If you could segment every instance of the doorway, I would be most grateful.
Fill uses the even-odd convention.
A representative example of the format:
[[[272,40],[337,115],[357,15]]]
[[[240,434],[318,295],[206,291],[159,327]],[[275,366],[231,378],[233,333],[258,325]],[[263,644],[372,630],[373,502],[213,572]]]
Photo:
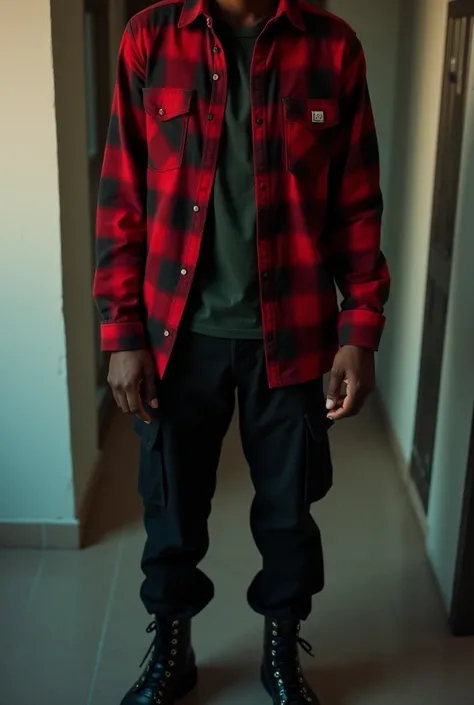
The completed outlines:
[[[449,5],[437,158],[433,206],[421,359],[414,441],[411,464],[411,475],[416,485],[425,510],[428,506],[433,466],[441,376],[451,277],[451,270],[457,210],[459,179],[465,118],[469,65],[472,37],[472,24],[474,17],[474,0],[456,0]]]
[[[474,380],[471,369],[474,352],[474,326],[471,313],[473,244],[474,204],[471,193],[474,176],[474,0],[455,0],[449,6],[433,210],[417,412],[411,472],[424,505],[430,512],[437,533],[432,535],[431,549],[444,573],[444,593],[450,604],[449,624],[454,635],[474,634],[474,451]]]

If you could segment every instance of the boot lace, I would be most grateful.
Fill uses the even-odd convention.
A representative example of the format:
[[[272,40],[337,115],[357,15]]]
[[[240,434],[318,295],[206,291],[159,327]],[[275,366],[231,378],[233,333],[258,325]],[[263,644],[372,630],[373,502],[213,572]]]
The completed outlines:
[[[149,634],[155,634],[154,638],[149,647],[141,663],[140,668],[147,662],[144,672],[134,687],[135,692],[139,691],[158,705],[162,705],[166,690],[169,685],[175,663],[175,658],[177,654],[179,631],[179,622],[176,620],[171,623],[170,635],[163,633],[162,628],[157,621],[152,621],[145,631]]]
[[[290,639],[279,636],[273,632],[272,643],[272,665],[274,669],[274,674],[279,692],[281,705],[290,705],[300,702],[301,694],[307,702],[312,702],[312,699],[308,692],[307,685],[301,671],[298,654],[298,646],[314,659],[314,655],[311,644],[297,634],[296,639]]]

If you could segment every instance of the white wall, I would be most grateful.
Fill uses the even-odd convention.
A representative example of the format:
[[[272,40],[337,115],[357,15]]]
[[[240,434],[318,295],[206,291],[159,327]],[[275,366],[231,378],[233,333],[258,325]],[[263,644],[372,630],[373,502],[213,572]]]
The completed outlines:
[[[0,520],[60,521],[74,517],[74,497],[69,426],[69,414],[66,369],[66,348],[63,312],[58,175],[49,0],[26,0],[20,3],[3,3],[0,27],[0,84],[1,88],[0,139],[0,331]]]
[[[388,324],[379,360],[379,384],[396,434],[406,460],[410,460],[413,441],[417,397],[433,193],[444,53],[447,0],[403,0],[398,73],[397,120],[394,131],[392,174],[386,195],[385,248],[393,276],[392,295],[387,311]]]
[[[383,190],[386,192],[390,178],[394,119],[396,114],[396,80],[401,0],[327,0],[326,6],[329,11],[345,20],[357,33],[363,45],[367,61],[369,85],[379,139],[381,160],[381,177]]]

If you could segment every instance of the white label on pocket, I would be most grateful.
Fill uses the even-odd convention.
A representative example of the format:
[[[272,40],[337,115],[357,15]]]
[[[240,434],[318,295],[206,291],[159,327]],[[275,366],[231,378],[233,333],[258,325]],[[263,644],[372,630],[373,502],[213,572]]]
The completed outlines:
[[[325,121],[325,115],[324,111],[313,111],[311,112],[312,118],[312,122],[315,123],[324,123]]]

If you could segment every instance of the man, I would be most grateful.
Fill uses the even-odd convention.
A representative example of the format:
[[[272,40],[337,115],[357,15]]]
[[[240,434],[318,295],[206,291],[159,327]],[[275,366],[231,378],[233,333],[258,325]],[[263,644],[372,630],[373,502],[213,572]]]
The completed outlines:
[[[145,671],[123,700],[123,705],[170,705],[194,687],[197,675],[189,622],[213,599],[213,583],[198,567],[208,548],[208,521],[222,442],[232,419],[237,390],[242,441],[255,489],[250,523],[263,565],[248,591],[249,605],[265,618],[262,682],[275,704],[319,703],[299,668],[298,647],[311,648],[299,635],[300,622],[310,615],[312,596],[322,590],[324,579],[320,533],[310,514],[311,504],[325,495],[333,482],[327,431],[332,422],[357,413],[374,385],[374,357],[384,325],[383,308],[389,289],[389,275],[380,247],[381,199],[377,142],[367,86],[364,56],[355,34],[343,21],[301,0],[167,0],[138,14],[128,24],[120,50],[116,88],[99,198],[95,295],[102,317],[102,348],[111,354],[109,381],[119,408],[135,417],[141,440],[139,488],[143,498],[147,539],[143,557],[143,603],[154,619],[148,631],[156,632]],[[324,398],[321,379],[332,369],[328,397]],[[345,300],[339,313],[335,285]]]

